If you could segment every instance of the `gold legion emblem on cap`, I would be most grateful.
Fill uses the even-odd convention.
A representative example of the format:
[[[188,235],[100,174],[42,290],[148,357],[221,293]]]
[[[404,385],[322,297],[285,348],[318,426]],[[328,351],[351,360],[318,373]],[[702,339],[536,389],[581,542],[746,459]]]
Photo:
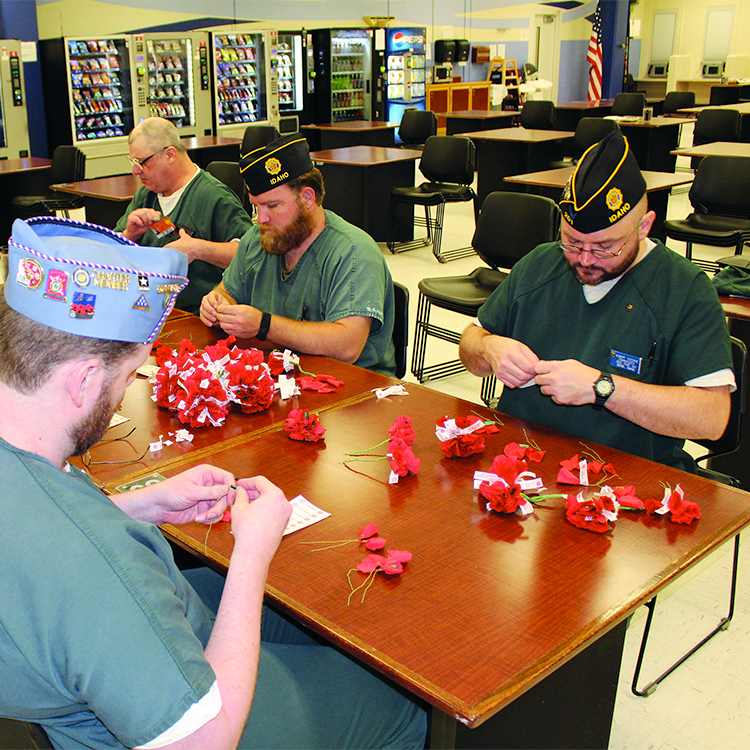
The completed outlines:
[[[623,203],[623,194],[619,188],[613,187],[607,192],[606,199],[606,203],[610,210],[615,211],[621,207]]]
[[[268,173],[272,175],[278,174],[281,170],[281,163],[276,157],[271,157],[266,160],[265,164],[265,168]]]

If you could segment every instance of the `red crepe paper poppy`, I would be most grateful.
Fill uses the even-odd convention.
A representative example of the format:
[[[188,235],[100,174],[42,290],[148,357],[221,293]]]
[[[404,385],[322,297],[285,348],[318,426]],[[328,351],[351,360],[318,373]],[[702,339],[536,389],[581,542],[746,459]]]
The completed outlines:
[[[407,416],[398,416],[388,431],[389,438],[400,437],[407,446],[413,445],[415,441],[415,431],[413,427],[411,419]]]
[[[379,532],[378,526],[373,522],[368,522],[359,533],[358,537],[359,541],[363,541],[378,534]]]
[[[383,537],[375,536],[366,540],[365,547],[370,550],[375,551],[382,549],[386,546],[386,541]]]
[[[506,445],[504,449],[505,456],[520,459],[526,459],[532,462],[541,462],[541,461],[546,453],[546,451],[527,445],[521,445],[516,442],[513,442]]]
[[[566,519],[575,526],[579,528],[597,533],[604,533],[610,530],[609,522],[602,512],[603,508],[599,498],[584,499],[582,493],[577,496],[571,495],[567,495],[566,504]]]
[[[410,473],[417,474],[420,466],[420,459],[416,457],[411,447],[406,444],[403,439],[399,437],[395,437],[389,441],[388,456],[391,465],[392,471],[401,476],[406,476]]]
[[[641,510],[645,507],[644,502],[635,496],[635,489],[633,485],[626,486],[614,487],[613,491],[617,499],[621,506],[632,509]]]
[[[660,502],[653,499],[646,501],[646,509],[649,514],[654,515],[661,515],[669,512],[671,522],[681,524],[688,524],[695,520],[700,519],[701,515],[700,509],[697,503],[685,500],[684,496],[684,492],[678,484],[673,492],[669,487],[665,488],[664,496]]]
[[[327,375],[306,375],[298,379],[298,384],[302,390],[313,390],[322,393],[330,393],[335,391],[339,388],[344,385],[344,381],[336,379],[335,377]]]
[[[440,442],[440,449],[447,458],[458,457],[466,457],[481,452],[485,447],[484,434],[495,433],[499,431],[497,425],[486,421],[477,416],[469,416],[465,417],[459,417],[452,420],[447,417],[442,417],[436,421],[436,434]]]
[[[293,409],[285,420],[285,430],[290,433],[290,438],[295,440],[302,441],[316,442],[321,439],[326,431],[319,423],[319,418],[317,414],[300,409]]]
[[[519,507],[525,505],[527,501],[523,495],[520,486],[516,484],[509,486],[503,481],[490,482],[481,482],[479,489],[479,494],[487,500],[489,509],[497,512],[506,513],[515,513]]]
[[[523,461],[511,456],[505,455],[496,456],[490,469],[491,473],[495,474],[505,480],[508,485],[512,485],[515,481],[519,473],[527,470],[527,464]]]
[[[472,434],[461,435],[440,443],[440,449],[447,458],[458,457],[467,457],[483,451],[485,447],[485,439],[480,435]]]
[[[569,459],[560,461],[561,468],[557,477],[557,483],[562,484],[581,485],[580,472],[580,464],[581,460],[586,460],[586,472],[589,477],[599,474],[603,472],[616,476],[616,471],[611,463],[605,463],[600,460],[575,454]]]
[[[283,352],[277,351],[272,351],[268,357],[268,363],[271,374],[276,377],[284,372],[284,361]]]
[[[231,522],[231,509],[227,509],[223,512],[221,520],[223,522]]]

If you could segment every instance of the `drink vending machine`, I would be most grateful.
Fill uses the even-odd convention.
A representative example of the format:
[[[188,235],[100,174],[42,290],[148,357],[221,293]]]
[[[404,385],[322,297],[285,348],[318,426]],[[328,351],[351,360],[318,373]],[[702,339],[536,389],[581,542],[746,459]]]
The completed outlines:
[[[86,155],[86,177],[91,178],[128,173],[131,168],[125,157],[128,152],[127,137],[135,124],[152,115],[163,116],[175,123],[183,137],[211,133],[210,104],[211,100],[207,32],[194,32],[187,34],[143,34],[88,38],[59,38],[40,41],[40,55],[46,106],[48,140],[51,153],[58,144],[77,145]]]
[[[296,118],[296,128],[279,128],[283,131],[294,132],[298,129],[300,123],[307,124],[312,120],[305,113],[305,86],[307,79],[307,32],[303,31],[280,31],[278,37],[278,65],[279,113],[282,120],[286,118]]]
[[[214,122],[216,135],[242,137],[248,125],[261,122],[278,125],[279,115],[278,67],[278,39],[276,30],[242,33],[213,30],[211,34],[211,48],[213,52],[214,79],[215,83]]]
[[[371,67],[373,31],[369,29],[320,29],[312,31],[314,74],[314,122],[320,124],[353,120],[370,120],[372,116]]]
[[[413,28],[395,29],[387,28],[386,33],[386,63],[387,71],[385,85],[385,121],[400,122],[405,108],[425,109],[426,91],[426,30],[422,28]]]
[[[29,136],[23,73],[23,66],[20,55],[20,40],[0,40],[0,159],[29,157]]]

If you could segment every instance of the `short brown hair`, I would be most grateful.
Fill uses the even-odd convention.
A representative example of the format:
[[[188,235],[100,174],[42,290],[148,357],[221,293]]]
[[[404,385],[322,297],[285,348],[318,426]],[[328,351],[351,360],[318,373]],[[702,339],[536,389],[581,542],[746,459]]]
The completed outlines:
[[[137,343],[105,340],[81,336],[60,331],[27,318],[10,307],[0,293],[0,381],[19,392],[28,395],[38,390],[49,378],[54,369],[67,362],[92,357],[99,358],[106,367],[114,367],[135,352],[141,344]]]
[[[317,205],[321,205],[325,194],[325,188],[322,174],[316,166],[311,170],[287,182],[286,185],[299,194],[302,187],[311,187],[315,192],[315,200]]]

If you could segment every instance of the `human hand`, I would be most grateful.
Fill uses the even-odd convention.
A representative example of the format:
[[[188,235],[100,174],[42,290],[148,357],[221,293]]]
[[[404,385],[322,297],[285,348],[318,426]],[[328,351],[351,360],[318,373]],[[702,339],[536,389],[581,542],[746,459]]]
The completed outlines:
[[[179,239],[173,241],[164,246],[180,251],[186,255],[189,263],[198,258],[201,245],[200,241],[194,238],[183,228],[179,228]]]
[[[551,396],[554,403],[569,405],[581,405],[595,402],[595,396],[593,385],[599,375],[599,371],[576,360],[569,359],[561,361],[539,361],[536,366],[536,382],[540,387],[543,394]]]
[[[227,507],[235,500],[236,486],[234,477],[230,472],[208,464],[202,464],[185,471],[147,489],[153,494],[153,511],[155,515],[155,523],[164,523],[181,524],[193,521],[200,523],[212,523],[220,519]]]
[[[123,235],[128,239],[135,241],[141,237],[149,228],[153,224],[161,219],[161,213],[152,208],[140,208],[133,211],[128,215],[125,228]]]
[[[528,346],[517,340],[500,336],[491,335],[484,338],[485,352],[485,358],[498,379],[507,386],[513,388],[522,386],[535,376],[535,367],[539,361],[538,357]]]
[[[219,326],[228,334],[239,338],[254,338],[259,331],[262,315],[261,311],[249,305],[232,305],[223,300],[223,304],[216,306],[216,314]]]
[[[235,538],[235,550],[239,548],[258,553],[270,560],[277,548],[292,512],[292,507],[281,490],[263,475],[237,480],[238,487],[232,508],[232,532]]]
[[[219,325],[217,313],[218,307],[227,303],[226,299],[216,290],[213,290],[206,295],[202,299],[199,313],[201,321],[206,325],[210,327]]]

